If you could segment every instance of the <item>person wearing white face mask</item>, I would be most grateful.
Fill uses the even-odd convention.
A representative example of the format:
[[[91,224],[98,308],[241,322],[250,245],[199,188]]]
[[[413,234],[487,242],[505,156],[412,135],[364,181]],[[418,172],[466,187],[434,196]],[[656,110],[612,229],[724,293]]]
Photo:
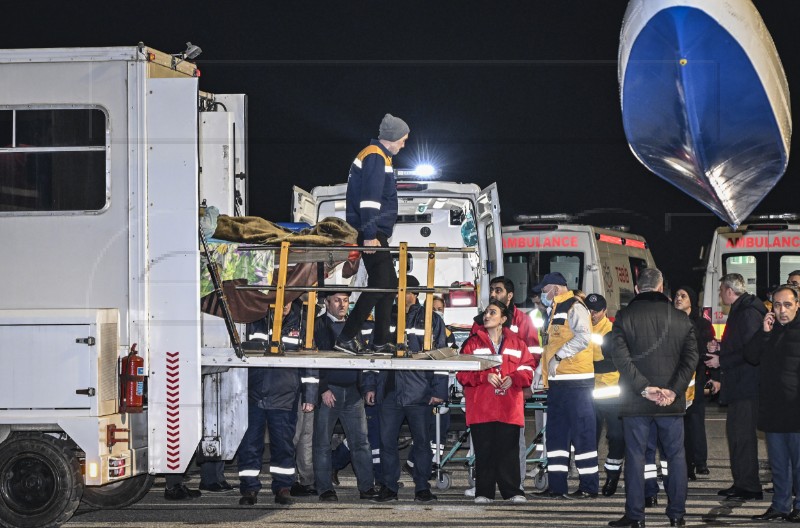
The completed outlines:
[[[589,312],[583,302],[568,289],[566,280],[560,272],[547,273],[533,291],[540,291],[541,302],[550,309],[542,357],[542,374],[544,383],[548,390],[548,417],[546,443],[549,480],[549,489],[537,495],[544,498],[563,499],[592,499],[597,497],[599,488],[595,416],[592,395],[594,384],[593,352],[589,347],[592,329]],[[580,482],[578,490],[568,495],[567,481],[571,445],[575,447],[575,463],[578,470]]]

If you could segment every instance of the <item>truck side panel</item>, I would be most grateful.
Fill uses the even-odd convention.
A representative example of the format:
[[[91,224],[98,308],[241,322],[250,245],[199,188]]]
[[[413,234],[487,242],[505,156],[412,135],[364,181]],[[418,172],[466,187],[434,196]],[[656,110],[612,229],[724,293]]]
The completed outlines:
[[[148,176],[148,259],[147,280],[149,296],[149,426],[150,472],[184,472],[200,440],[202,411],[199,308],[198,193],[198,87],[196,78],[180,79],[150,79],[146,99],[146,130],[149,147],[147,154]]]
[[[0,108],[45,108],[54,106],[101,109],[107,116],[106,183],[106,209],[89,212],[12,212],[0,213],[3,252],[8,257],[0,260],[0,276],[4,277],[0,302],[0,309],[119,308],[121,320],[126,322],[128,302],[128,187],[126,62],[18,63],[0,65]],[[120,343],[127,343],[127,324],[121,324]]]

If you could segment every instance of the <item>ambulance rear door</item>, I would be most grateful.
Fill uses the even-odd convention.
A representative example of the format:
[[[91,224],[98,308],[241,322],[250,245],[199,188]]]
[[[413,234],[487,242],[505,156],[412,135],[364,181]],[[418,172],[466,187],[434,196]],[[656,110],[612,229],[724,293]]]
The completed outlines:
[[[293,222],[304,222],[314,226],[317,222],[317,200],[312,194],[296,186],[293,186],[293,193],[292,214]]]
[[[479,193],[477,207],[479,238],[485,239],[486,255],[481,255],[483,259],[482,266],[483,270],[481,283],[484,291],[488,292],[488,278],[503,275],[503,259],[502,230],[500,218],[500,202],[496,183],[493,183]]]
[[[742,275],[747,291],[766,301],[771,293],[777,286],[785,283],[790,272],[800,268],[800,231],[799,226],[788,224],[776,225],[753,225],[745,226],[744,232],[722,232],[717,234],[716,255],[709,255],[715,262],[715,266],[709,265],[704,290],[709,299],[704,299],[704,305],[710,306],[711,319],[719,336],[727,319],[729,307],[721,304],[717,293],[720,279],[727,274],[738,273]]]

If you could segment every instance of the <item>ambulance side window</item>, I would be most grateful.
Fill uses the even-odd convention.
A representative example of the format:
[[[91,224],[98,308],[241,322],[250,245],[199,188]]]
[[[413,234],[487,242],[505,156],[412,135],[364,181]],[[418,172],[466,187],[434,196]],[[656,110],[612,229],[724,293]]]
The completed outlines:
[[[787,255],[785,254],[780,256],[779,273],[777,280],[777,284],[784,284],[788,277],[789,273],[800,269],[800,255]]]
[[[640,274],[642,270],[648,267],[647,262],[643,259],[631,257],[630,256],[629,260],[632,279],[634,286],[638,285],[638,279]]]
[[[538,284],[543,276],[548,273],[555,272],[561,273],[565,277],[568,289],[577,289],[582,288],[583,283],[584,263],[584,254],[581,252],[563,252],[543,251],[538,253],[532,253],[532,258],[530,262],[529,275],[531,278],[531,284]]]
[[[544,275],[551,272],[561,272],[567,281],[569,289],[581,288],[583,283],[584,253],[580,252],[557,252],[541,251],[543,252],[515,253],[504,255],[504,275],[515,283],[515,292],[526,292],[519,296],[520,301],[516,304],[527,307],[533,306],[529,303],[530,288],[539,283]]]
[[[723,274],[737,273],[743,276],[747,292],[753,294],[758,294],[759,268],[761,265],[765,266],[768,255],[763,253],[763,258],[764,262],[760,265],[759,260],[754,254],[742,254],[732,255],[728,254],[723,261]]]

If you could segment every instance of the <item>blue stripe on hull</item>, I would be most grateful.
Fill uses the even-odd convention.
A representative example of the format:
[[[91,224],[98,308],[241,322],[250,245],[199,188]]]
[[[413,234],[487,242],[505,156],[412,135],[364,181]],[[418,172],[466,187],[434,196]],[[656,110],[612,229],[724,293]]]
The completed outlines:
[[[747,55],[738,42],[712,18],[696,8],[674,7],[660,11],[646,25],[633,43],[625,74],[623,89],[623,122],[628,142],[639,159],[652,171],[702,202],[729,224],[740,224],[784,173],[788,160],[778,125],[763,86]]]

